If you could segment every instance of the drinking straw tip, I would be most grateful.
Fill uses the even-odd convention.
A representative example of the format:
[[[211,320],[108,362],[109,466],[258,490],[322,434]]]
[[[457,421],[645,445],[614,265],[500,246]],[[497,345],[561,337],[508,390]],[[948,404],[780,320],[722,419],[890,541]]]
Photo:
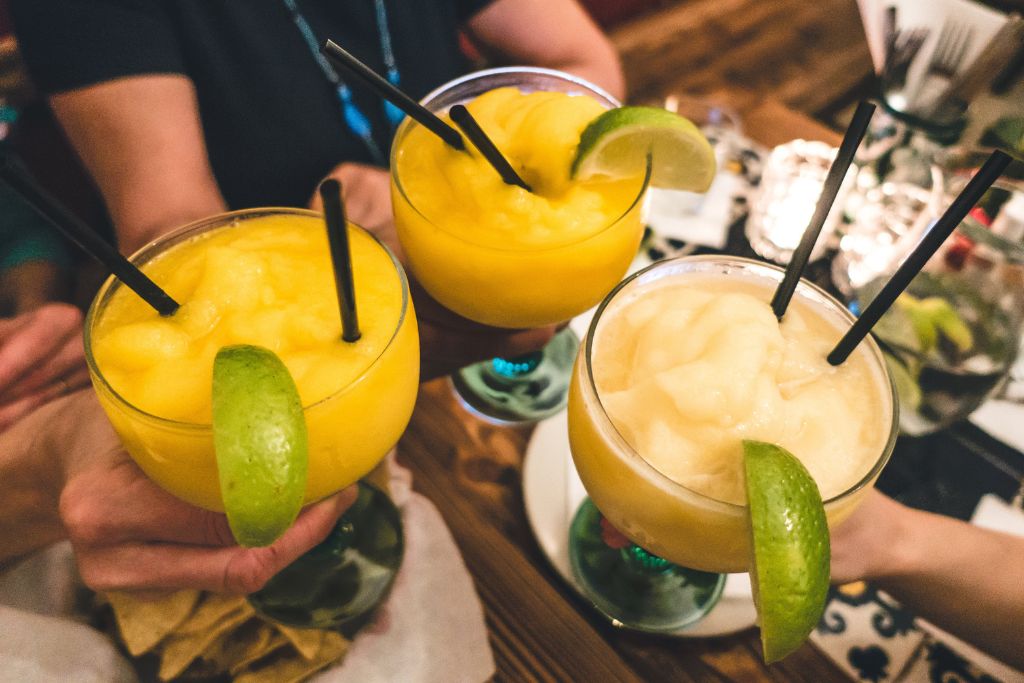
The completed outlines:
[[[381,97],[391,103],[453,147],[461,151],[465,147],[461,136],[457,131],[428,110],[332,40],[327,39],[321,47],[320,52],[329,62],[356,77],[367,87]]]
[[[35,211],[66,237],[102,265],[162,316],[171,316],[180,308],[179,304],[158,285],[103,238],[35,182],[26,169],[13,157],[4,155],[0,164],[0,175]]]
[[[838,342],[826,358],[831,365],[838,365],[845,361],[856,347],[870,332],[873,327],[895,302],[917,274],[962,221],[973,207],[1012,161],[1012,157],[1001,150],[995,150],[942,215],[932,226],[842,338]]]
[[[829,169],[813,214],[810,221],[793,253],[784,275],[773,297],[771,306],[778,320],[782,319],[810,257],[826,219],[832,207],[870,122],[876,107],[871,103],[862,100],[858,106],[837,152],[836,158]]]

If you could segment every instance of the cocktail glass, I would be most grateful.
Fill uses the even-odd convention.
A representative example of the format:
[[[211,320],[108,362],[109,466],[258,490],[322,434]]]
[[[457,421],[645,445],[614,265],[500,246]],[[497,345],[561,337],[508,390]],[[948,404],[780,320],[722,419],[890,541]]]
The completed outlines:
[[[410,419],[418,386],[418,334],[406,278],[400,265],[384,245],[371,238],[392,263],[401,292],[401,309],[389,341],[377,357],[354,379],[321,400],[303,407],[308,431],[309,463],[305,503],[312,503],[359,481],[375,467],[397,442]],[[388,497],[372,486],[360,483],[358,499],[326,540],[270,580],[262,590],[250,596],[250,602],[267,617],[298,627],[354,629],[388,592],[401,561],[404,541],[399,513]],[[147,413],[113,389],[94,353],[95,333],[114,296],[134,296],[113,276],[100,288],[85,321],[85,350],[97,397],[130,456],[153,481],[188,503],[214,511],[223,511],[211,425],[178,421]],[[261,217],[293,218],[310,224],[302,229],[322,229],[323,217],[311,211],[283,208],[269,208],[230,212],[195,222],[150,243],[130,258],[139,268],[176,248],[189,248],[189,242],[222,230],[244,230],[246,222]],[[307,293],[310,298],[335,297],[332,290]],[[361,310],[361,317],[374,316],[373,310]],[[369,235],[359,227],[351,229]]]
[[[872,332],[884,350],[900,396],[900,431],[911,436],[926,435],[966,418],[987,399],[997,393],[1008,376],[1020,349],[1024,314],[1024,249],[1003,239],[969,216],[916,276],[890,310],[878,322]],[[850,306],[865,307],[885,284],[883,276],[856,290]]]
[[[501,245],[468,239],[450,230],[443,215],[427,215],[420,210],[404,188],[401,161],[408,134],[419,123],[407,118],[397,131],[391,158],[392,194],[396,227],[413,276],[432,297],[453,312],[478,323],[509,329],[536,327],[562,323],[596,305],[626,272],[638,249],[643,231],[641,213],[650,171],[637,180],[635,197],[621,215],[582,238],[568,243],[555,239],[550,245]],[[532,422],[554,414],[565,406],[572,365],[579,343],[573,332],[565,327],[543,350],[514,358],[497,358],[463,368],[451,377],[454,388],[466,406],[479,415],[500,423]],[[548,69],[516,67],[480,71],[449,82],[426,96],[421,103],[432,112],[442,113],[455,104],[464,103],[492,89],[513,86],[522,92],[551,91],[591,97],[609,109],[620,105],[611,95],[579,78]]]
[[[721,592],[725,572],[748,572],[751,556],[749,518],[746,506],[715,499],[674,481],[650,464],[616,429],[598,393],[593,363],[595,339],[600,339],[607,314],[624,302],[638,298],[667,278],[677,279],[717,277],[723,282],[740,281],[763,284],[767,303],[784,272],[776,266],[731,256],[698,256],[660,261],[632,275],[611,292],[598,308],[576,362],[569,397],[569,437],[575,465],[592,502],[582,505],[570,530],[570,556],[576,578],[597,607],[616,624],[652,632],[676,632],[699,620],[713,607]],[[830,526],[848,517],[874,482],[890,456],[899,429],[895,391],[881,351],[869,337],[857,352],[865,355],[876,373],[886,422],[877,426],[888,435],[875,461],[840,493],[823,501]],[[847,326],[854,319],[842,304],[814,285],[801,280],[793,303],[804,302],[810,309]]]

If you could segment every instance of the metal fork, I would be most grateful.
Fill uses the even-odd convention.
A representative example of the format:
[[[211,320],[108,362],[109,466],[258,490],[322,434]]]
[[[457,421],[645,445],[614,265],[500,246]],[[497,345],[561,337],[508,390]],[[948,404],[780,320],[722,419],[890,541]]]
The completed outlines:
[[[898,29],[893,37],[887,62],[884,66],[882,77],[884,91],[888,93],[901,90],[905,86],[908,70],[928,36],[930,32],[928,28]]]
[[[943,25],[927,66],[910,104],[910,109],[919,115],[927,116],[932,113],[937,100],[956,76],[970,47],[974,34],[973,27],[947,20]]]
[[[973,39],[974,29],[967,25],[947,21],[943,25],[924,77],[940,77],[948,81],[957,73],[970,46]]]

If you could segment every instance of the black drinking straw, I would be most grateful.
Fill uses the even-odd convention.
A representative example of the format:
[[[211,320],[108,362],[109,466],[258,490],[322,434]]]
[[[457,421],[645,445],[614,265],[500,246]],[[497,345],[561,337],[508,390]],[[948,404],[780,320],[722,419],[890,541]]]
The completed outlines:
[[[318,188],[323,204],[326,227],[334,273],[339,309],[341,315],[343,340],[350,343],[358,341],[361,336],[358,323],[354,286],[351,253],[346,219],[341,194],[341,184],[334,178],[323,181]]]
[[[178,310],[179,304],[160,287],[100,236],[43,189],[28,175],[27,171],[7,155],[0,163],[0,176],[31,205],[33,209],[45,218],[58,230],[90,256],[98,261],[162,316],[171,316]]]
[[[771,306],[778,320],[782,319],[812,252],[821,230],[849,169],[875,109],[875,105],[865,101],[860,101],[825,180],[815,210],[787,267],[784,275],[773,297]]]
[[[833,366],[841,364],[870,331],[936,251],[968,214],[971,209],[1013,160],[1009,155],[996,149],[945,212],[928,231],[920,242],[828,355],[827,360]]]
[[[465,150],[465,145],[459,132],[393,85],[332,40],[327,40],[321,48],[321,53],[336,66],[340,67],[358,78],[374,92],[400,109],[412,118],[436,134],[449,145],[459,150]]]
[[[531,187],[521,178],[472,116],[468,109],[459,103],[450,107],[449,114],[452,119],[498,173],[506,184],[518,186],[527,191],[532,192]]]

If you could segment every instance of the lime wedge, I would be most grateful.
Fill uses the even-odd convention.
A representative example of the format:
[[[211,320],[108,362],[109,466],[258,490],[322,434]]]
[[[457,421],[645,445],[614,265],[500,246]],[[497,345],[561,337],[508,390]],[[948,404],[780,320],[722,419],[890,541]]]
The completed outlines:
[[[676,114],[663,109],[651,107],[621,107],[604,112],[590,123],[583,131],[571,169],[571,176],[585,180],[597,176],[620,178],[636,176],[644,173],[648,153],[652,158],[651,185],[662,188],[703,192],[709,188],[716,172],[716,163],[713,150],[704,135],[692,122]]]
[[[765,661],[770,663],[781,659],[799,647],[817,624],[824,610],[830,575],[830,549],[828,527],[819,491],[816,484],[801,462],[784,448],[768,443],[744,440],[743,444],[746,486],[752,534],[753,561],[750,573],[759,620]]]
[[[308,464],[307,431],[300,398],[294,382],[283,362],[272,351],[256,346],[240,345],[221,348],[214,360],[212,398],[214,443],[222,498],[231,530],[239,544],[248,547],[270,545],[293,523],[301,508],[306,490]]]

